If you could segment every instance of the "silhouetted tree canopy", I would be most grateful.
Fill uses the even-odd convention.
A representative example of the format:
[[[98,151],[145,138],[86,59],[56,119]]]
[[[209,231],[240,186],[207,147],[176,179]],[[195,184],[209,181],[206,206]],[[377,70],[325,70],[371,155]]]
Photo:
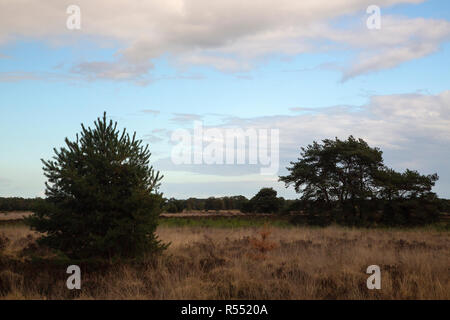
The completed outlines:
[[[238,196],[211,197],[205,199],[199,198],[189,198],[185,200],[181,199],[173,199],[175,198],[166,199],[163,208],[165,212],[172,213],[178,213],[184,211],[184,210],[189,211],[195,210],[198,211],[209,210],[213,211],[224,210],[241,210],[244,203],[248,202],[248,199],[245,197],[240,195]]]
[[[416,171],[407,170],[403,173],[399,173],[385,166],[383,162],[382,151],[378,148],[372,148],[363,140],[350,136],[347,140],[331,139],[325,139],[321,143],[315,142],[301,149],[300,157],[287,168],[289,175],[279,177],[280,181],[284,182],[287,187],[293,185],[297,193],[301,194],[301,201],[315,201],[315,208],[309,205],[309,212],[319,207],[321,211],[327,210],[336,212],[343,216],[351,217],[355,221],[363,221],[366,214],[382,210],[390,217],[384,217],[385,221],[392,217],[394,211],[405,217],[405,221],[418,213],[413,207],[421,206],[428,208],[426,217],[420,220],[435,221],[437,214],[437,210],[432,203],[437,197],[431,190],[438,178],[437,174],[427,175],[422,175]],[[386,206],[380,208],[380,203],[384,203],[391,200],[389,211]],[[395,207],[392,200],[403,205]],[[404,201],[409,201],[407,206]]]
[[[277,191],[272,188],[262,188],[259,192],[242,206],[242,211],[246,213],[278,213],[282,208],[284,203],[284,199],[277,197]]]
[[[292,167],[287,168],[290,173],[289,175],[280,177],[280,181],[284,181],[287,186],[294,185],[295,191],[302,194],[302,199],[324,200],[328,203],[334,200],[342,203],[349,199],[364,199],[374,197],[374,173],[383,168],[382,152],[377,148],[370,148],[367,143],[361,139],[356,139],[351,136],[346,141],[325,139],[322,144],[315,142],[302,149],[301,156],[297,162],[291,162]]]

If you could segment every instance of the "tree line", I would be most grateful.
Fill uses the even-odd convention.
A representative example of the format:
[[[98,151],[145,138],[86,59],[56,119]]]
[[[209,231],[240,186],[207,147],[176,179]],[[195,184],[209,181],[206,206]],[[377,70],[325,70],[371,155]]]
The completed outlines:
[[[41,198],[33,198],[11,197],[0,197],[0,212],[17,211],[33,211],[33,210],[39,202],[44,200]]]
[[[285,204],[295,201],[293,200],[286,200],[281,197],[277,197],[277,192],[272,188],[262,188],[255,196],[249,199],[242,195],[232,196],[201,198],[191,198],[183,200],[172,198],[168,199],[164,199],[163,211],[170,213],[177,213],[193,211],[204,211],[211,212],[226,210],[237,210],[246,213],[280,213]]]

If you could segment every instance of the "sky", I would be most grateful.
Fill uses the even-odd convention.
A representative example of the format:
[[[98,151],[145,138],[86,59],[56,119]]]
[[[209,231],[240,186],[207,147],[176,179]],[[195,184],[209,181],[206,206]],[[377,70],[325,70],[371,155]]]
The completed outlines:
[[[160,189],[166,197],[180,198],[236,195],[253,196],[261,187],[273,187],[281,196],[292,199],[300,196],[277,180],[278,176],[287,174],[286,167],[300,156],[300,147],[328,138],[355,136],[382,150],[386,165],[400,171],[410,168],[425,174],[438,173],[440,178],[434,190],[439,196],[450,198],[450,67],[450,2],[443,0],[335,0],[282,0],[272,1],[202,0],[128,1],[1,0],[0,5],[0,196],[44,197],[45,180],[40,159],[51,159],[54,148],[64,147],[64,138],[74,138],[82,123],[90,126],[105,110],[108,117],[150,145],[151,164],[164,175]],[[259,152],[256,163],[249,161],[250,147],[244,146],[247,157],[243,163],[211,163],[205,153],[222,144],[215,155],[227,152],[224,138],[231,128],[258,133],[257,152],[265,151],[273,169],[268,175],[261,169],[268,166]],[[204,153],[200,163],[180,163],[173,158],[176,150],[192,150],[192,159],[199,150]],[[216,135],[203,137],[201,149],[196,149],[186,141],[193,141],[196,126]],[[176,140],[176,133],[182,133],[191,140]],[[268,140],[260,140],[268,132]]]

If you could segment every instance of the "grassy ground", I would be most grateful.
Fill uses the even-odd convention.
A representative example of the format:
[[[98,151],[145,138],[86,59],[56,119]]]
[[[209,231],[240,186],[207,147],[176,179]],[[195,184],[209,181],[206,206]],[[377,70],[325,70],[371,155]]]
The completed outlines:
[[[20,220],[32,214],[32,212],[28,211],[13,211],[11,212],[0,212],[0,221],[1,221]]]
[[[287,218],[276,218],[263,216],[259,217],[252,216],[248,217],[226,217],[220,216],[214,217],[184,217],[183,218],[175,217],[161,218],[159,224],[159,225],[165,227],[199,227],[222,228],[243,228],[260,227],[265,225],[269,225],[273,227],[282,227],[287,228],[293,226]]]
[[[215,226],[202,227],[197,224],[206,222],[186,222],[182,227],[170,220],[164,219],[157,232],[162,240],[172,244],[160,257],[147,257],[144,261],[137,263],[117,264],[107,267],[82,266],[82,290],[68,290],[65,284],[67,277],[65,264],[29,259],[29,252],[47,257],[49,253],[34,246],[36,235],[21,224],[0,224],[0,235],[8,240],[0,255],[0,299],[237,299],[450,299],[450,233],[432,228],[408,230],[392,229],[352,229],[333,226],[325,228],[261,226],[249,226],[240,224],[236,227],[227,220],[211,220]],[[381,290],[368,290],[365,283],[369,275],[365,273],[367,267],[373,263],[381,267]]]

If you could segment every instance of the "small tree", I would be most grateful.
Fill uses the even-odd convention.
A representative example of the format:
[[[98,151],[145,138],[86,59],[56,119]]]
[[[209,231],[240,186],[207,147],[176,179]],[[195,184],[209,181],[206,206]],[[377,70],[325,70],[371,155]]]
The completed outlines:
[[[210,210],[219,211],[224,209],[224,203],[222,199],[221,198],[209,197],[205,202],[205,210],[208,211]]]
[[[131,138],[125,129],[121,132],[117,128],[117,122],[107,121],[105,112],[102,118],[98,118],[93,129],[82,124],[81,136],[77,134],[75,142],[65,138],[66,146],[58,150],[54,148],[55,156],[49,161],[42,160],[44,173],[48,180],[46,184],[46,200],[27,221],[31,228],[45,234],[39,239],[40,243],[63,252],[72,258],[110,257],[135,257],[145,252],[153,252],[165,247],[157,238],[155,231],[161,206],[162,197],[158,190],[162,176],[149,165],[150,152],[147,145],[143,146],[142,141],[136,139],[136,132]]]
[[[262,188],[250,201],[251,211],[259,213],[277,213],[281,208],[283,204],[284,198],[277,198],[277,192],[272,188]]]

